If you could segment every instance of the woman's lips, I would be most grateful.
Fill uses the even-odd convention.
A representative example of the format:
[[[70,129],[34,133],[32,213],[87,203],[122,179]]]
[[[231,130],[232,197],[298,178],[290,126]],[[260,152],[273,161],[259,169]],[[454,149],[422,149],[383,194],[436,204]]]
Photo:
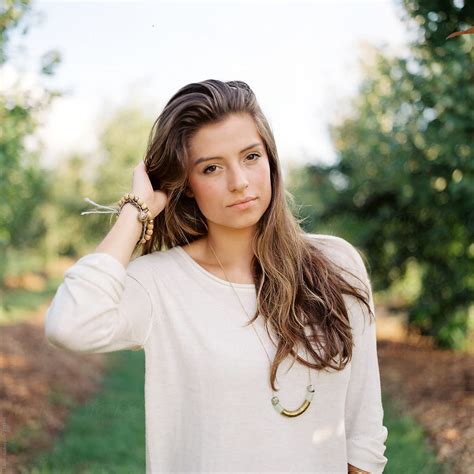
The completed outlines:
[[[249,208],[254,205],[255,202],[257,198],[255,198],[246,202],[229,206],[232,209],[245,209]]]

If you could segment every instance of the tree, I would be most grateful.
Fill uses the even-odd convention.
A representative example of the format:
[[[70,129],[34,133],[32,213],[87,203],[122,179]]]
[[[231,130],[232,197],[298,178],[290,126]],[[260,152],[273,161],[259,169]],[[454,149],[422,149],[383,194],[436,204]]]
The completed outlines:
[[[39,245],[46,261],[54,260],[60,255],[66,255],[75,258],[89,250],[91,239],[80,213],[84,210],[85,205],[81,197],[90,195],[92,188],[90,181],[86,175],[86,169],[91,160],[90,156],[74,153],[56,165],[55,169],[51,171],[51,184],[48,194],[48,201],[41,206],[41,213],[46,226],[46,231]]]
[[[108,114],[109,118],[105,122],[100,133],[101,158],[94,163],[93,178],[90,188],[91,195],[81,196],[81,204],[84,210],[94,209],[93,205],[84,203],[84,197],[89,197],[98,204],[110,206],[115,205],[123,194],[132,190],[133,169],[144,157],[148,137],[153,120],[138,106],[126,104]],[[99,242],[109,230],[115,218],[110,214],[91,214],[78,217],[81,219],[81,227],[89,242]],[[108,220],[103,216],[109,216]]]
[[[28,140],[32,140],[36,128],[41,118],[41,114],[53,99],[59,95],[58,91],[39,88],[35,91],[23,90],[18,83],[8,87],[5,86],[7,72],[14,69],[10,66],[9,40],[12,33],[22,27],[21,34],[25,35],[30,27],[27,23],[31,9],[30,0],[6,0],[0,12],[0,73],[3,77],[3,88],[0,92],[0,192],[2,196],[0,203],[0,290],[2,289],[10,251],[25,249],[33,245],[46,230],[38,211],[40,204],[47,198],[48,178],[46,173],[41,167],[39,161],[39,149],[33,150],[28,147]],[[60,61],[59,53],[50,50],[42,59],[40,73],[44,75],[52,75],[55,67]]]
[[[408,309],[410,327],[424,335],[432,336],[439,347],[462,348],[466,346],[466,334],[472,325],[474,282],[474,163],[472,153],[472,138],[474,134],[474,76],[472,39],[466,35],[450,40],[445,39],[452,32],[466,28],[473,19],[472,9],[456,7],[446,1],[405,1],[405,22],[419,34],[410,45],[410,54],[406,57],[391,57],[384,48],[373,48],[362,63],[364,77],[357,96],[351,104],[352,112],[330,126],[331,136],[338,153],[338,162],[330,166],[313,165],[293,175],[293,182],[303,184],[307,196],[309,183],[324,181],[324,194],[315,189],[319,206],[307,214],[312,222],[322,222],[345,233],[349,227],[356,242],[367,253],[376,288],[386,288],[404,276],[410,263],[416,262],[421,271],[421,291]]]

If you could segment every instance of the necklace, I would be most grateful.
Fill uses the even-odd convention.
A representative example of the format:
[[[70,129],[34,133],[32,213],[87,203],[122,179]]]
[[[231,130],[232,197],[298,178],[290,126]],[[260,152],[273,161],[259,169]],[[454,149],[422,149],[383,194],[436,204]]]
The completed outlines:
[[[306,392],[305,399],[301,405],[295,410],[286,410],[281,404],[273,389],[272,390],[274,396],[271,398],[271,402],[275,410],[281,415],[289,417],[295,417],[300,415],[306,411],[312,401],[315,390],[312,384],[310,368],[308,366],[309,384],[306,388]],[[237,297],[242,308],[250,320],[250,317],[242,303],[240,298],[234,287],[228,278],[222,265],[210,243],[208,243],[217,260],[227,280]],[[251,324],[264,350],[271,365],[271,360],[265,347],[261,339],[252,322]],[[305,350],[307,355],[306,347]]]

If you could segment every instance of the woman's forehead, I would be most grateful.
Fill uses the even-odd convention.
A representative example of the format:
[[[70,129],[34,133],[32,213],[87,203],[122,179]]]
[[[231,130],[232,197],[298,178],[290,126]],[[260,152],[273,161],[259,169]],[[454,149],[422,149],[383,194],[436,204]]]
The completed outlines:
[[[230,156],[243,153],[251,148],[258,147],[263,147],[263,141],[258,133],[256,129],[242,127],[236,126],[234,129],[232,126],[226,129],[207,130],[199,133],[190,140],[189,147],[189,157],[195,162],[198,160],[202,161],[205,159],[224,159]]]

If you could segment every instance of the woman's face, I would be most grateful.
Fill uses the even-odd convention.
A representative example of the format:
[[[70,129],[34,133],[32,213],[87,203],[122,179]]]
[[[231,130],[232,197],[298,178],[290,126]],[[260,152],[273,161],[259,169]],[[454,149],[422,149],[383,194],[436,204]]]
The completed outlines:
[[[221,226],[241,229],[255,226],[269,205],[271,198],[271,185],[269,160],[263,143],[252,117],[248,114],[232,114],[222,122],[201,127],[189,142],[188,180],[190,191],[185,192],[187,196],[194,197],[199,208],[208,221],[208,227],[211,223]],[[250,197],[257,198],[244,208],[231,205],[238,201]]]

